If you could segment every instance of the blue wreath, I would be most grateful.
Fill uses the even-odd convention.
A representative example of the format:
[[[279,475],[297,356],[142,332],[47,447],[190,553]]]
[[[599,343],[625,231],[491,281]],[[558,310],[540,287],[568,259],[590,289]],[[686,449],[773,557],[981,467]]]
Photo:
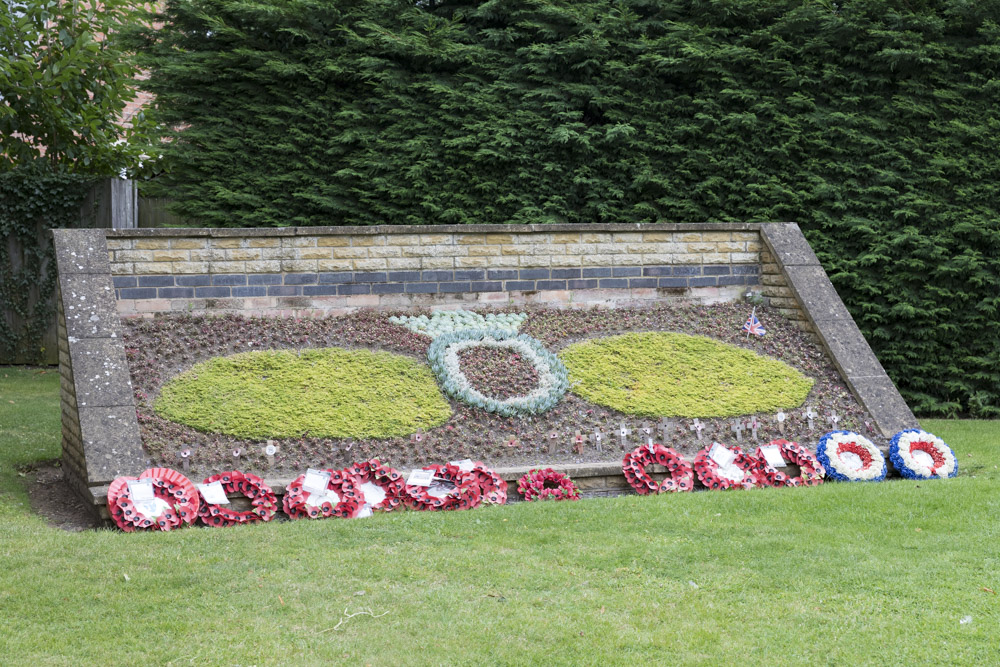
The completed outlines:
[[[867,480],[853,479],[835,469],[830,460],[827,451],[833,436],[839,434],[846,435],[859,436],[859,434],[845,430],[839,431],[832,431],[825,434],[820,440],[817,448],[816,457],[826,470],[827,476],[838,481],[844,481],[851,482],[862,481],[879,482],[884,480],[887,472],[884,456],[878,451],[881,462],[881,472],[877,477]]]
[[[901,436],[907,433],[921,433],[933,437],[937,437],[920,429],[904,429],[895,434],[891,440],[889,457],[892,463],[902,476],[908,479],[941,479],[940,475],[923,476],[907,466],[899,452],[899,443]],[[942,439],[942,443],[950,456],[954,459],[955,463],[954,470],[947,477],[956,477],[958,470],[958,461],[952,449]]]

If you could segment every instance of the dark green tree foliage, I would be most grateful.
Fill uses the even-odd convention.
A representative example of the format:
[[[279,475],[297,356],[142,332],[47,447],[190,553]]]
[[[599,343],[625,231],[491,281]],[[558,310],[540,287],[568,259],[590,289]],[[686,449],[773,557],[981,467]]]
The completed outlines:
[[[162,17],[167,27],[143,36],[161,121],[185,128],[172,138],[158,188],[179,200],[179,212],[216,227],[350,224],[713,221],[799,221],[879,357],[914,408],[924,414],[1000,415],[1000,2],[869,0],[839,2],[719,0],[493,0],[489,1],[171,0]]]

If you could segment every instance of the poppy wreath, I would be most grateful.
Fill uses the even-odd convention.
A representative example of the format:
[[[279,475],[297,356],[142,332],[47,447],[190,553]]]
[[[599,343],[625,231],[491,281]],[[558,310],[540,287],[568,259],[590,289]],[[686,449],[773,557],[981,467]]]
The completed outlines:
[[[728,446],[735,456],[733,463],[740,473],[740,478],[731,478],[720,474],[720,465],[708,455],[712,447],[710,443],[696,454],[694,460],[694,470],[702,484],[708,489],[717,490],[723,490],[732,488],[749,489],[762,487],[767,485],[766,479],[761,470],[760,462],[754,457],[748,454],[738,446]]]
[[[777,446],[783,459],[798,466],[800,470],[800,475],[792,476],[768,464],[761,447],[756,450],[755,456],[759,462],[761,472],[765,478],[768,485],[775,487],[790,486],[813,486],[821,484],[826,473],[825,468],[807,448],[795,442],[790,442],[783,439],[771,440],[768,446]]]
[[[480,487],[481,501],[491,504],[504,505],[507,500],[507,483],[501,478],[491,469],[481,462],[476,462],[471,471]]]
[[[203,484],[220,482],[227,495],[237,493],[250,499],[252,509],[245,511],[237,511],[223,505],[207,503],[201,496],[198,517],[202,524],[209,526],[227,526],[271,520],[277,512],[278,502],[276,495],[258,476],[240,471],[230,471],[212,475],[204,480]]]
[[[579,490],[573,481],[566,475],[551,468],[531,470],[520,478],[518,482],[518,491],[523,496],[525,501],[548,500],[580,500]]]
[[[475,475],[470,471],[463,471],[458,465],[448,464],[432,464],[422,469],[434,471],[434,477],[454,484],[454,490],[444,497],[437,497],[429,493],[429,487],[410,485],[405,485],[404,489],[405,501],[409,507],[416,510],[437,511],[472,509],[481,503],[481,493],[479,484]]]
[[[883,455],[869,440],[860,434],[848,431],[830,431],[822,437],[817,448],[817,460],[824,466],[827,476],[839,481],[866,481],[877,482],[885,479],[887,469]],[[844,455],[853,453],[861,463],[860,468],[856,466]]]
[[[929,479],[954,477],[958,471],[957,459],[952,449],[938,437],[919,429],[906,429],[895,434],[890,443],[890,460],[903,477],[910,479]],[[932,462],[922,461],[914,455],[917,451],[926,453]]]
[[[357,479],[358,484],[372,483],[380,487],[385,493],[385,497],[382,501],[371,507],[372,510],[391,511],[401,506],[403,502],[405,480],[402,474],[395,469],[381,463],[379,459],[373,459],[363,462],[355,462],[345,470]]]
[[[673,449],[660,444],[646,444],[638,447],[625,455],[622,466],[624,476],[633,489],[641,495],[655,493],[691,491],[694,485],[694,472],[692,466],[688,463]],[[654,463],[668,468],[669,476],[661,482],[655,481],[646,470],[647,466]]]
[[[334,504],[327,500],[316,506],[307,504],[309,494],[302,487],[306,474],[301,475],[288,485],[283,501],[283,509],[291,519],[310,518],[325,518],[333,516],[341,518],[355,518],[364,505],[364,496],[357,479],[346,470],[326,469],[331,475],[326,489],[336,492],[340,501]]]
[[[193,522],[197,515],[199,496],[193,484],[179,472],[163,468],[155,468],[144,471],[139,477],[118,477],[109,485],[107,506],[113,522],[126,533],[144,530],[157,530],[168,531]],[[169,507],[155,517],[144,514],[137,509],[130,496],[127,482],[146,478],[152,479],[154,497],[166,502]]]

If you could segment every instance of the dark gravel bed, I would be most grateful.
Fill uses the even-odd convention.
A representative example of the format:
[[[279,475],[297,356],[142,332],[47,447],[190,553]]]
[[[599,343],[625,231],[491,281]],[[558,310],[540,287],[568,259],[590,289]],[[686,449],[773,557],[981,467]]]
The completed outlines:
[[[125,340],[144,447],[155,464],[182,469],[181,450],[190,449],[190,473],[194,478],[233,468],[270,476],[291,476],[311,467],[346,467],[350,462],[375,457],[401,469],[442,461],[471,458],[496,467],[619,461],[624,451],[619,434],[622,424],[630,432],[626,446],[629,450],[650,437],[690,456],[712,440],[736,445],[732,419],[701,419],[704,428],[698,441],[691,419],[656,420],[633,417],[585,401],[569,392],[554,409],[534,417],[501,417],[452,401],[453,414],[447,423],[415,438],[361,439],[293,438],[272,441],[279,448],[272,467],[262,452],[267,442],[206,433],[159,418],[151,408],[162,384],[178,373],[212,357],[260,349],[295,349],[330,346],[383,349],[424,360],[430,339],[387,321],[392,312],[361,311],[347,316],[305,319],[178,315],[124,320]],[[671,331],[706,336],[779,359],[817,380],[803,407],[787,411],[784,435],[780,436],[775,414],[745,415],[739,421],[760,420],[756,441],[748,431],[743,434],[745,448],[782,436],[814,448],[821,435],[832,428],[827,418],[832,412],[840,417],[837,428],[861,431],[879,447],[889,444],[869,427],[870,417],[855,400],[819,346],[772,309],[758,307],[758,315],[768,331],[764,338],[748,337],[739,331],[750,310],[745,304],[683,305],[660,304],[649,308],[572,310],[521,309],[531,315],[520,329],[555,351],[582,339],[636,331]],[[477,387],[521,386],[531,374],[503,351],[464,355],[461,365],[476,374]],[[512,369],[506,381],[488,377],[492,369]],[[804,411],[810,405],[819,414],[810,430]],[[589,438],[579,450],[573,439],[578,431]],[[600,445],[594,435],[602,432]]]

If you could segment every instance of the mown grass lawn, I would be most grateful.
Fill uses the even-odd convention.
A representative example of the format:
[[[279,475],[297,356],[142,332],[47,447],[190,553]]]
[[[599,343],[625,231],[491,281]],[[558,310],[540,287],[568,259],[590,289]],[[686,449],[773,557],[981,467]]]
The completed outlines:
[[[824,485],[816,488],[680,494],[666,497],[629,497],[556,504],[524,504],[445,514],[405,512],[356,521],[287,522],[230,529],[189,529],[167,534],[126,534],[105,530],[73,534],[51,528],[31,512],[17,467],[59,455],[58,374],[0,367],[0,662],[6,665],[35,664],[472,664],[883,663],[996,664],[1000,653],[1000,533],[1000,422],[927,420],[923,426],[943,437],[960,454],[960,477],[946,481]],[[372,612],[345,620],[344,613]]]

